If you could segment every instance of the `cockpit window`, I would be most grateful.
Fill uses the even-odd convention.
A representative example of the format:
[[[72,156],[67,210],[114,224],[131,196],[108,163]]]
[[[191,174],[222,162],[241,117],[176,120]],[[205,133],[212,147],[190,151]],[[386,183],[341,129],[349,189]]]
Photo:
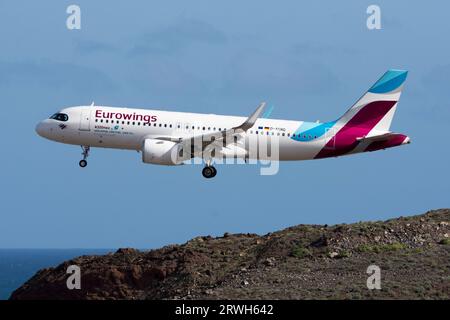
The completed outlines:
[[[63,113],[56,113],[50,117],[50,119],[54,119],[60,121],[68,121],[68,115]]]

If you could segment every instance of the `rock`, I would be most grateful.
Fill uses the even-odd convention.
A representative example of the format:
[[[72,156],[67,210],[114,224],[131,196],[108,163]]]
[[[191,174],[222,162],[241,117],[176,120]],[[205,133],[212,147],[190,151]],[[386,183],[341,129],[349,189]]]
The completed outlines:
[[[124,274],[115,268],[112,268],[110,271],[110,277],[113,282],[117,285],[120,285],[123,281],[125,277]]]
[[[336,252],[329,252],[328,255],[330,258],[334,258],[340,255]]]
[[[224,233],[223,237],[198,237],[181,245],[169,245],[159,249],[144,251],[128,248],[120,248],[116,253],[102,256],[85,256],[74,258],[59,265],[38,272],[11,295],[12,300],[32,299],[144,299],[148,300],[173,299],[230,299],[243,298],[243,290],[247,299],[283,299],[290,297],[297,299],[329,299],[331,291],[335,297],[353,298],[348,293],[360,293],[361,285],[354,281],[356,276],[365,277],[365,268],[372,262],[382,262],[398,285],[390,288],[389,292],[382,290],[371,298],[388,299],[394,297],[401,299],[427,298],[432,299],[448,298],[448,286],[435,280],[442,278],[442,269],[435,266],[444,266],[450,259],[448,223],[450,219],[450,209],[431,211],[425,215],[372,223],[331,226],[320,231],[320,226],[298,226],[260,236],[256,235]],[[82,273],[82,290],[66,290],[67,267],[72,264],[80,266]],[[302,248],[307,248],[309,252],[308,258],[295,257],[291,254]],[[431,288],[419,294],[413,289],[426,286]],[[417,249],[406,251],[402,247]],[[425,218],[426,222],[421,223],[419,218]],[[403,290],[406,286],[412,290]]]
[[[274,257],[270,257],[270,258],[265,259],[263,262],[264,265],[269,266],[273,266],[275,265],[275,261],[276,261]]]
[[[223,236],[225,238],[226,238],[230,237],[230,233],[229,232],[225,232]]]
[[[139,253],[139,250],[132,248],[119,248],[116,252],[116,254],[122,254],[126,255]]]
[[[324,235],[323,234],[320,238],[312,242],[310,245],[314,247],[323,247],[328,246],[329,241],[327,237]]]

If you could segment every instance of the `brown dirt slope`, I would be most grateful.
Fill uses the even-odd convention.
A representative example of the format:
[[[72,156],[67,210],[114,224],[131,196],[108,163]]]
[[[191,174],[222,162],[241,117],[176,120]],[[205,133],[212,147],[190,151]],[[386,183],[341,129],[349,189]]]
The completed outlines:
[[[11,299],[368,299],[450,299],[450,209],[442,209],[411,217],[403,217],[382,222],[364,222],[331,226],[315,225],[300,225],[262,236],[254,234],[226,234],[222,237],[197,237],[181,245],[172,245],[149,251],[139,251],[132,249],[119,249],[116,253],[102,256],[83,256],[66,262],[56,267],[41,270],[12,294]],[[81,290],[68,290],[66,284],[68,265],[77,264],[81,269]],[[366,285],[367,277],[367,267],[374,264],[381,268],[381,290],[369,290]]]

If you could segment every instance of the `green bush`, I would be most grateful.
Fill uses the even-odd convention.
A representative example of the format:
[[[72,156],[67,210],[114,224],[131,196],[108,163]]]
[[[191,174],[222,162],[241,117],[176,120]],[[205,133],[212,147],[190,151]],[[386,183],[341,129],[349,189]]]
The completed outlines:
[[[340,251],[337,257],[338,258],[346,258],[351,256],[350,252],[345,250],[341,250],[343,251]]]
[[[304,247],[300,245],[298,245],[294,247],[292,251],[292,255],[297,258],[303,258],[308,257],[312,255],[311,251],[307,248]]]
[[[396,242],[396,243],[389,244],[371,245],[366,244],[360,246],[356,249],[360,252],[370,252],[377,253],[393,251],[401,250],[406,248],[406,245],[401,243]]]

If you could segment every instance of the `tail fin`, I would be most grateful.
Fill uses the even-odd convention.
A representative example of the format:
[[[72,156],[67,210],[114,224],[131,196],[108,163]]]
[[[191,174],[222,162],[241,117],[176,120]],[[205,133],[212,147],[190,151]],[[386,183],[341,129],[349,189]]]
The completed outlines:
[[[389,131],[389,130],[403,87],[408,72],[403,70],[389,70],[348,110],[337,122],[339,127],[350,126],[364,127],[370,131],[374,129],[377,131]]]

